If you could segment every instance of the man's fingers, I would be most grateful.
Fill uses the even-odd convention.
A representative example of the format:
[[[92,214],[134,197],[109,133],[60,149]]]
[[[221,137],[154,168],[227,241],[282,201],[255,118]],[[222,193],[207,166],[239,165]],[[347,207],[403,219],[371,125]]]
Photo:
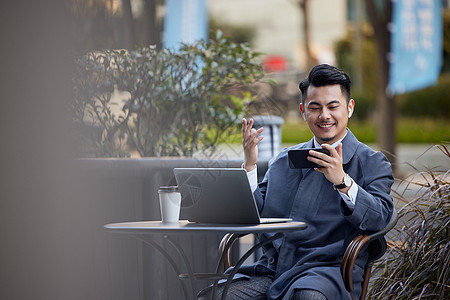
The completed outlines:
[[[330,152],[330,156],[335,158],[336,154],[340,157],[342,157],[342,143],[341,143],[335,148],[330,145],[326,144],[322,144],[322,147]]]
[[[243,136],[248,135],[249,133],[250,128],[251,130],[252,124],[252,119],[249,120],[251,121],[247,121],[244,117],[243,119],[243,123],[242,128]]]
[[[247,133],[250,134],[253,126],[254,120],[252,119],[251,118],[248,122],[247,129]]]
[[[338,143],[340,144],[336,147],[336,150],[339,156],[342,157],[342,143]]]
[[[258,144],[264,137],[265,136],[260,136],[256,138],[255,139],[255,143]]]
[[[256,139],[257,137],[258,139],[258,134],[259,136],[263,131],[264,130],[262,127],[257,130],[253,129],[252,130],[252,135],[250,135]],[[259,137],[260,138],[262,138],[262,136]]]
[[[259,143],[260,140],[262,140],[263,136],[258,136],[263,130],[263,128],[261,128],[257,130],[253,128],[252,128],[250,136],[248,138],[249,142],[253,144],[255,144]]]
[[[329,161],[328,160],[330,157],[331,156],[324,153],[318,151],[310,150],[309,152],[309,156],[325,161]],[[331,150],[330,153],[331,155]]]
[[[253,119],[251,119],[247,122],[248,121],[244,118],[243,119],[242,129],[243,137],[244,138],[250,135],[252,128],[254,122]]]
[[[263,127],[256,129],[252,127],[255,120],[251,119],[247,122],[247,121],[244,117],[243,119],[242,127],[243,137],[243,141],[244,147],[247,146],[253,146],[259,143],[263,138],[263,136],[257,137],[264,131]]]
[[[263,128],[262,127],[258,129],[252,128],[251,128],[248,136],[250,139],[254,139],[256,137],[261,133],[263,132]]]
[[[323,167],[326,167],[324,166],[328,165],[327,161],[323,160],[318,156],[323,154],[319,152],[315,152],[314,154],[311,154],[310,152],[307,158],[307,160],[308,160],[317,164]],[[317,155],[315,153],[316,153],[319,154]]]

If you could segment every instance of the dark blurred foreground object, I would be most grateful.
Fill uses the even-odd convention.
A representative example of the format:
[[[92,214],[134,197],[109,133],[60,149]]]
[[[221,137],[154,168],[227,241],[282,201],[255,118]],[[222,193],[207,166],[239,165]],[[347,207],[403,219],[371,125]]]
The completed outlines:
[[[18,300],[29,299],[83,299],[81,293],[70,279],[76,276],[69,266],[75,254],[70,248],[74,239],[69,225],[70,221],[74,221],[76,201],[72,202],[67,192],[67,178],[70,171],[65,166],[65,158],[70,157],[68,144],[70,140],[65,129],[66,118],[65,113],[66,101],[70,94],[70,66],[65,56],[70,48],[65,1],[23,1],[7,0],[0,3],[0,28],[2,44],[0,48],[0,81],[2,116],[0,120],[0,126],[2,141],[1,153],[0,220],[1,235],[0,266],[0,299]]]

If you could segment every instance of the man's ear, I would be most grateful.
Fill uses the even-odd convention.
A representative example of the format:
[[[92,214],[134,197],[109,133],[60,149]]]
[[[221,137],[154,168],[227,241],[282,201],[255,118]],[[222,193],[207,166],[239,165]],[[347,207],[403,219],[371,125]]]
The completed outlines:
[[[355,103],[354,99],[350,99],[348,105],[348,117],[349,119],[352,115],[354,110],[355,104]]]
[[[299,105],[299,109],[300,109],[303,119],[306,121],[305,111],[303,106],[301,102]]]

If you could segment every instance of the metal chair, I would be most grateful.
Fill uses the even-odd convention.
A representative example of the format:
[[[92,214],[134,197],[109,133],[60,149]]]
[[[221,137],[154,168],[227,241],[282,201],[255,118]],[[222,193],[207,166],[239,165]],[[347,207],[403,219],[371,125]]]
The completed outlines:
[[[353,299],[351,293],[354,289],[353,284],[353,271],[358,255],[365,245],[367,244],[369,253],[369,257],[365,266],[361,294],[359,299],[362,300],[366,299],[367,292],[373,264],[373,262],[383,256],[387,249],[387,245],[384,236],[396,225],[398,217],[395,208],[389,222],[386,227],[379,231],[369,235],[360,235],[356,237],[351,241],[346,250],[341,265],[341,273],[346,290],[350,293],[351,298]],[[232,265],[231,260],[231,246],[225,247],[230,241],[234,242],[239,239],[243,235],[230,234],[226,234],[223,238],[219,246],[219,257],[224,255],[222,272],[228,269]]]
[[[398,218],[396,210],[394,209],[390,221],[384,229],[369,235],[360,235],[356,237],[351,241],[346,250],[341,265],[341,273],[346,289],[350,294],[353,289],[353,271],[356,260],[359,253],[364,246],[368,243],[369,256],[365,266],[361,294],[359,299],[362,300],[366,299],[367,291],[372,269],[373,262],[383,256],[387,249],[387,245],[384,236],[396,225]]]

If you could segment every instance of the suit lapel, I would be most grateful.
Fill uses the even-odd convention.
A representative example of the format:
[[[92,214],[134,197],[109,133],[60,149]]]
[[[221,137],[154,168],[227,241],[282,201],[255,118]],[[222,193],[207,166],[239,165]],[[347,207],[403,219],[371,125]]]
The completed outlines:
[[[346,136],[343,140],[342,142],[343,146],[343,165],[344,165],[348,164],[356,152],[356,151],[358,147],[358,141],[355,136],[354,136],[350,130],[348,130],[348,132]]]

